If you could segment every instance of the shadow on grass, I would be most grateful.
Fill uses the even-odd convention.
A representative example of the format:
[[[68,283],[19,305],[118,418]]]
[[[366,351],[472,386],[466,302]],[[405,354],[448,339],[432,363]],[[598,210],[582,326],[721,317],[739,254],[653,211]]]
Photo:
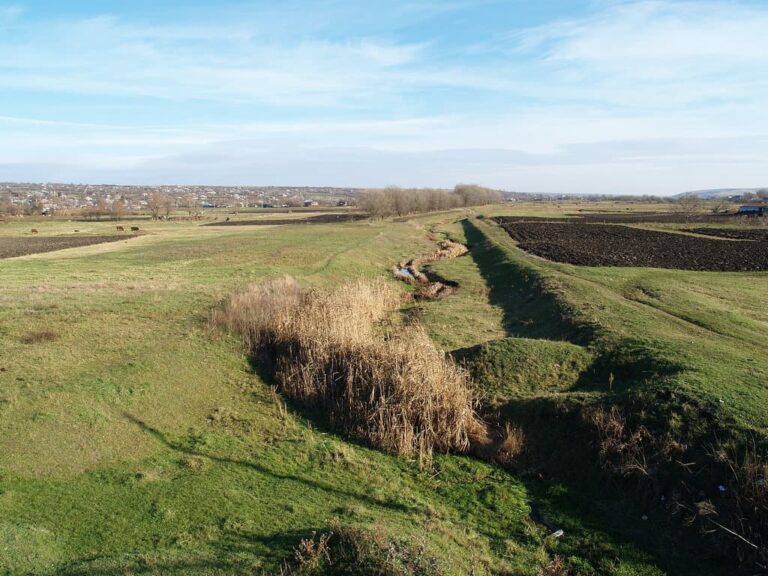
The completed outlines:
[[[196,551],[197,558],[193,559],[176,557],[164,559],[152,559],[153,554],[131,554],[116,556],[95,556],[84,558],[57,568],[55,572],[56,576],[118,576],[146,574],[227,574],[249,576],[256,574],[278,573],[279,567],[285,562],[293,559],[291,552],[295,549],[302,540],[312,538],[314,534],[324,532],[325,528],[316,527],[264,535],[233,531],[225,532],[218,540],[208,543],[206,549]],[[184,556],[184,551],[175,551],[176,556]],[[271,568],[275,572],[261,572]]]
[[[127,412],[123,412],[124,417],[147,433],[160,443],[177,452],[200,457],[224,464],[240,466],[274,478],[300,484],[311,489],[319,490],[362,502],[370,506],[388,509],[403,513],[414,512],[418,510],[398,502],[378,499],[369,495],[342,490],[326,483],[296,475],[279,473],[253,461],[236,459],[209,453],[169,439],[167,435]]]
[[[565,341],[582,346],[588,346],[594,351],[595,361],[582,375],[571,391],[608,391],[621,392],[672,376],[681,371],[681,367],[667,361],[650,349],[647,342],[623,338],[609,342],[603,338],[597,350],[598,336],[592,326],[578,322],[575,315],[556,294],[565,288],[558,285],[555,279],[547,278],[532,265],[527,265],[487,237],[476,223],[466,218],[462,223],[474,259],[489,290],[489,301],[503,310],[503,325],[509,336],[544,340]],[[521,251],[519,259],[527,258]]]
[[[560,543],[562,552],[587,558],[595,567],[602,566],[607,574],[614,574],[608,567],[618,544],[623,550],[622,559],[629,560],[633,551],[622,544],[631,544],[651,557],[670,574],[698,576],[736,573],[734,560],[706,541],[695,531],[686,528],[669,510],[663,497],[672,494],[676,483],[673,478],[660,477],[657,486],[640,485],[607,476],[598,463],[595,433],[585,423],[582,417],[582,407],[591,400],[585,397],[577,399],[551,396],[515,400],[498,408],[500,418],[524,429],[526,449],[513,465],[513,470],[518,471],[531,499],[541,511],[547,525],[554,529],[564,529],[566,536]]]
[[[489,290],[489,301],[503,310],[503,327],[510,336],[532,338],[569,341],[578,344],[586,344],[593,338],[592,330],[588,327],[576,324],[567,308],[556,298],[545,284],[545,280],[536,270],[522,265],[509,256],[501,247],[488,240],[476,224],[466,218],[462,223],[472,256]]]

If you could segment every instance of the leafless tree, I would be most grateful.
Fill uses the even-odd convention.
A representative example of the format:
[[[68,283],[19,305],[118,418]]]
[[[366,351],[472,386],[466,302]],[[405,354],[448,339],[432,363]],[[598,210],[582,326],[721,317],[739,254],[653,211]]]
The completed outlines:
[[[727,198],[719,198],[714,201],[711,206],[712,212],[716,214],[728,212],[729,208],[729,202]]]
[[[147,206],[149,210],[152,219],[156,221],[159,217],[161,211],[166,204],[167,200],[166,196],[158,191],[154,191],[149,197],[147,202]]]
[[[127,212],[126,206],[124,201],[121,197],[112,202],[109,208],[110,215],[113,220],[118,221],[124,218]]]
[[[690,217],[702,210],[703,202],[696,194],[688,194],[678,199],[676,205],[678,210],[687,217]]]
[[[404,189],[394,186],[381,189],[374,189],[366,191],[359,202],[360,207],[373,217],[401,216],[413,213],[437,211],[466,206],[473,206],[493,203],[501,201],[500,192],[475,185],[458,185],[454,190],[432,189]]]

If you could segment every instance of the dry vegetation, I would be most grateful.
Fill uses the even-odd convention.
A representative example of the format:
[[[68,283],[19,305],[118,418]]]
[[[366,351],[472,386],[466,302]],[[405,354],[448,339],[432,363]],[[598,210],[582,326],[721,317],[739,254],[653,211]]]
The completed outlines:
[[[349,282],[329,291],[304,290],[292,279],[288,277],[252,286],[235,295],[211,316],[214,324],[240,332],[252,353],[272,363],[277,382],[285,395],[305,405],[325,410],[333,426],[388,452],[417,456],[428,461],[434,449],[443,452],[466,452],[472,440],[484,436],[484,427],[474,414],[475,402],[467,374],[436,348],[426,333],[416,325],[405,330],[399,325],[387,333],[380,324],[400,303],[399,293],[391,286],[382,282],[364,281]]]
[[[596,434],[601,464],[610,477],[617,476],[636,481],[641,489],[649,489],[658,497],[669,484],[667,477],[676,466],[683,480],[669,496],[670,506],[683,517],[687,525],[696,525],[716,542],[726,547],[733,546],[742,563],[748,557],[762,567],[768,560],[768,461],[756,444],[740,448],[733,443],[720,444],[713,451],[711,460],[699,462],[688,453],[688,447],[667,434],[653,433],[644,426],[630,426],[625,415],[617,406],[609,408],[596,407],[585,411],[584,418]],[[723,493],[720,498],[713,499],[696,487],[696,477],[728,479],[721,486]]]
[[[393,269],[394,278],[409,284],[417,284],[418,288],[413,295],[416,300],[436,300],[452,294],[457,287],[438,281],[431,281],[427,274],[422,271],[421,267],[431,262],[450,259],[468,254],[468,248],[462,244],[445,239],[438,242],[438,250],[430,255],[399,262]]]
[[[278,576],[307,576],[329,574],[338,574],[382,576],[438,576],[446,573],[441,567],[436,559],[427,554],[425,544],[417,546],[392,538],[380,529],[365,530],[336,523],[332,523],[328,531],[301,541],[294,553],[293,563],[286,563],[280,571]]]
[[[410,214],[438,211],[464,207],[486,205],[500,202],[503,198],[498,191],[475,185],[458,184],[453,190],[433,189],[405,189],[397,187],[391,187],[366,191],[360,201],[359,206],[372,217],[404,216]]]

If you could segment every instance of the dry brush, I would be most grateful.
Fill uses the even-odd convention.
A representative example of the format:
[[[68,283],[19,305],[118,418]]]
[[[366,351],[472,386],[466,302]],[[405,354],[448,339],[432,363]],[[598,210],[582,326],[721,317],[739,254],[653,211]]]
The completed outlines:
[[[400,304],[400,294],[392,285],[379,281],[352,281],[326,291],[302,289],[294,279],[287,277],[252,286],[233,296],[211,315],[214,324],[239,332],[251,352],[272,362],[275,376],[282,393],[306,406],[321,408],[327,413],[332,426],[385,451],[407,455],[417,455],[423,460],[429,460],[433,451],[448,452],[466,452],[475,439],[484,437],[485,429],[475,414],[475,402],[468,375],[434,345],[420,326],[385,328],[381,324]]]

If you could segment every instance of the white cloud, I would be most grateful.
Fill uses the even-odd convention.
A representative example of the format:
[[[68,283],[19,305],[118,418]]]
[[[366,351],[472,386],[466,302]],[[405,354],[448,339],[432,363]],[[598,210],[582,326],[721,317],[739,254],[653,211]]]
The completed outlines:
[[[568,90],[575,98],[645,108],[652,106],[669,108],[692,104],[705,105],[714,101],[757,101],[768,86],[768,44],[760,40],[768,27],[768,10],[764,7],[759,9],[730,2],[677,2],[643,1],[613,5],[589,18],[558,22],[520,32],[510,37],[520,53],[545,54],[541,69],[557,82],[556,88]]]
[[[150,108],[155,97],[183,106],[191,100],[279,112],[272,121],[216,121],[216,111],[200,119],[153,127],[146,122],[62,122],[10,116],[0,117],[0,180],[30,167],[76,180],[244,182],[368,185],[389,184],[447,185],[457,180],[476,180],[506,188],[614,192],[674,192],[691,188],[757,184],[768,149],[768,45],[760,40],[768,25],[768,8],[728,2],[605,2],[592,15],[514,32],[483,46],[459,43],[448,50],[426,34],[404,41],[361,32],[324,39],[314,35],[271,33],[262,22],[144,25],[107,16],[75,21],[28,22],[17,12],[10,34],[0,37],[0,89],[134,98]],[[440,12],[442,3],[428,2],[407,5],[421,19]]]

